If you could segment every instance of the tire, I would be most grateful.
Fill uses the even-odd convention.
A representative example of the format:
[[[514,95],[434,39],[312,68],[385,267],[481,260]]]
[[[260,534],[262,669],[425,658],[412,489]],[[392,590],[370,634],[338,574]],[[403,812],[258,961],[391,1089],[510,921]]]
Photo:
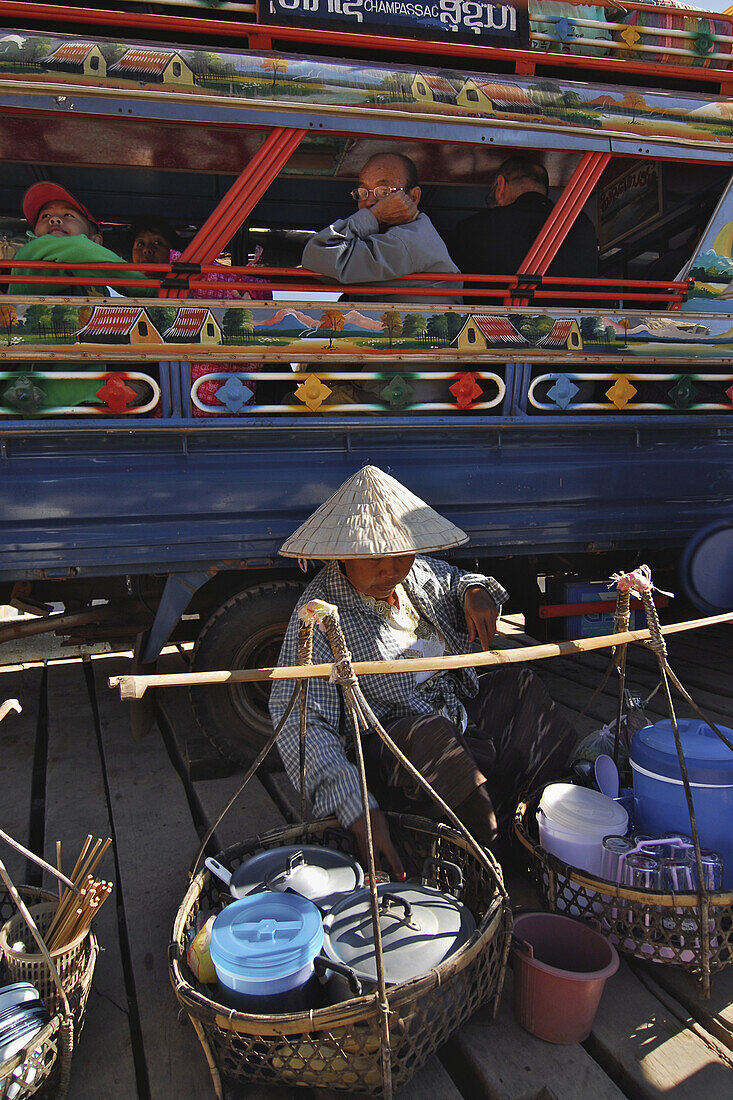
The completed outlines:
[[[278,581],[249,588],[232,597],[212,614],[201,630],[195,645],[192,670],[199,671],[268,667],[276,664],[284,635],[293,609],[306,585],[288,581]],[[223,686],[215,685],[193,688],[190,692],[194,713],[204,735],[224,757],[246,767],[251,763],[272,731],[268,710],[269,685],[259,682]],[[273,768],[277,759],[276,752],[271,752],[262,766]]]

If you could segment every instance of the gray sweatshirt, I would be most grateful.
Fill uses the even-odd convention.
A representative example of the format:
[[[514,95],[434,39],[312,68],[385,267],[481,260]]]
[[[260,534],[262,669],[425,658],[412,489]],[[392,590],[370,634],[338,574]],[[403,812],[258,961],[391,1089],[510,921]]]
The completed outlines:
[[[426,214],[420,212],[414,221],[379,231],[379,223],[369,208],[363,208],[346,219],[337,221],[317,233],[304,248],[302,265],[339,284],[374,284],[397,285],[400,276],[421,272],[439,272],[458,273],[459,269],[451,259],[445,244]],[[408,290],[404,295],[389,295],[387,300],[452,304],[461,304],[462,297],[410,295]],[[454,288],[458,292],[463,284],[459,282],[433,280],[404,284],[417,286]]]

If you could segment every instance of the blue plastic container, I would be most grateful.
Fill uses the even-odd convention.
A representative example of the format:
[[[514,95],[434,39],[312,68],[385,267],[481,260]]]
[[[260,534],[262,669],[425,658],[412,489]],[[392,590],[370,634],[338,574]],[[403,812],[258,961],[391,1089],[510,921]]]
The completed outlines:
[[[590,612],[580,615],[570,616],[566,619],[565,638],[572,640],[595,636],[608,635],[614,633],[614,615],[616,603],[616,590],[609,590],[607,583],[599,581],[576,581],[566,583],[564,587],[564,601],[569,604],[592,603],[600,601],[607,601],[609,605],[607,612]],[[646,626],[645,613],[635,600],[630,616],[630,629],[640,629]]]
[[[245,1011],[274,1013],[293,1011],[313,1007],[316,987],[313,960],[320,952],[324,938],[321,912],[315,904],[301,895],[268,891],[247,896],[226,906],[215,920],[212,929],[210,951],[220,988],[227,1004]]]
[[[719,852],[723,858],[723,890],[733,890],[733,753],[705,722],[695,719],[678,720],[678,726],[689,777],[701,846]],[[673,831],[690,835],[690,822],[671,722],[664,720],[641,729],[633,735],[630,752],[633,775],[635,827],[640,831],[658,837]],[[733,742],[733,730],[719,725],[722,733]]]

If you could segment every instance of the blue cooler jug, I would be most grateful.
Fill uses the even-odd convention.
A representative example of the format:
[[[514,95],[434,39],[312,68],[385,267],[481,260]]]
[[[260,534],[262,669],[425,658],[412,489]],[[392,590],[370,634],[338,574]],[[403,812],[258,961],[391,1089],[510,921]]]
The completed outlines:
[[[723,859],[723,890],[733,890],[733,751],[720,740],[710,726],[697,719],[677,720],[690,783],[701,847],[718,851]],[[668,719],[640,729],[633,735],[630,752],[633,775],[635,825],[639,831],[657,837],[670,832],[690,833],[690,821],[671,723]],[[733,730],[719,725],[720,731],[733,742]]]

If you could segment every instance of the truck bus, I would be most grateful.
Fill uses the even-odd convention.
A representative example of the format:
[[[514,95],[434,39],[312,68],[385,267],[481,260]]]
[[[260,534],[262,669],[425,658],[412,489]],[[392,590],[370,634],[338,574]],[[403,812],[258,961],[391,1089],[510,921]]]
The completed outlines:
[[[494,573],[510,591],[511,605],[539,627],[585,583],[647,560],[658,575],[708,613],[732,606],[733,400],[733,22],[729,16],[651,4],[349,0],[260,0],[260,4],[175,0],[74,6],[0,0],[0,280],[12,292],[15,255],[33,228],[22,218],[22,197],[34,182],[57,183],[93,212],[119,264],[23,264],[23,292],[0,295],[0,600],[31,614],[0,626],[0,642],[49,630],[76,641],[112,640],[134,648],[136,667],[152,668],[165,643],[191,641],[194,670],[269,666],[277,659],[281,636],[306,578],[277,552],[285,537],[352,472],[369,462],[391,473],[470,534],[454,562]],[[485,207],[499,165],[520,153],[546,168],[554,206],[518,269],[488,275],[486,255],[454,276],[412,275],[409,286],[338,286],[302,266],[302,249],[315,232],[352,212],[360,168],[376,152],[408,155],[418,168],[423,209],[447,243],[465,218]],[[202,730],[224,755],[248,763],[270,729],[265,688],[243,684],[196,689],[191,701]],[[591,220],[598,242],[598,276],[553,275],[553,261],[578,217]],[[129,233],[138,218],[169,221],[179,246],[156,262],[131,264]],[[343,384],[359,383],[361,400],[338,400]]]

